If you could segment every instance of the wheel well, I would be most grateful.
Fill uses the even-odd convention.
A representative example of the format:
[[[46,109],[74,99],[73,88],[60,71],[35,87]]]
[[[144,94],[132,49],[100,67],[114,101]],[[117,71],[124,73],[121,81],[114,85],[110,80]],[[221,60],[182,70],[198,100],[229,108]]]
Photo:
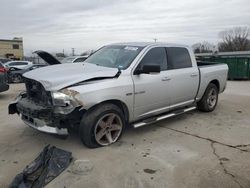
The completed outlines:
[[[106,100],[108,101],[104,101],[96,105],[102,105],[100,104],[108,103],[113,104],[119,107],[122,111],[124,115],[126,122],[130,121],[129,120],[129,113],[127,105],[123,102],[119,100]],[[95,104],[94,108],[96,106]],[[92,106],[91,108],[93,108]]]
[[[220,85],[218,80],[213,80],[209,83],[211,83],[215,84],[218,89],[219,92],[220,90]]]

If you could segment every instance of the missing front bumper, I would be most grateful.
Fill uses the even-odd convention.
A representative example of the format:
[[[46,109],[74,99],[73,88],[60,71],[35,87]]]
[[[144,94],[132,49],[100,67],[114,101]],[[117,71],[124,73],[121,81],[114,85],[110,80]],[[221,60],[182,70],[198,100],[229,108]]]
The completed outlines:
[[[69,128],[78,124],[79,124],[83,111],[78,108],[75,108],[71,113],[65,114],[54,113],[53,107],[51,106],[46,106],[35,103],[24,97],[24,98],[20,97],[15,101],[10,104],[9,105],[9,114],[16,114],[14,113],[20,114],[24,123],[30,127],[31,127],[39,131],[52,134],[63,135],[68,135],[68,128]]]
[[[68,131],[67,128],[61,128],[53,127],[46,125],[47,124],[43,121],[39,119],[34,118],[24,115],[22,115],[22,119],[24,123],[30,127],[31,127],[39,131],[52,134],[63,135],[68,135]]]
[[[14,103],[9,104],[9,114],[13,114],[18,113],[16,114],[21,114],[22,119],[24,123],[30,127],[31,127],[39,131],[51,134],[64,135],[68,135],[68,131],[67,128],[61,128],[48,126],[46,122],[40,119],[30,116],[30,114],[33,114],[34,116],[34,112],[35,111],[31,112],[29,110],[18,107],[17,106],[17,102],[12,102]]]

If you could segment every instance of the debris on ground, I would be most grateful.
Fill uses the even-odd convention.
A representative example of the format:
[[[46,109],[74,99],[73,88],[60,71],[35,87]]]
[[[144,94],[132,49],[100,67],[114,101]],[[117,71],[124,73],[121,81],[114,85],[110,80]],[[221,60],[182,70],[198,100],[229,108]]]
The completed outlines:
[[[70,171],[69,169],[68,171],[74,174],[81,175],[86,175],[93,170],[93,164],[88,160],[76,160],[71,167]]]
[[[143,170],[145,173],[152,174],[156,173],[156,170],[150,169],[145,169]]]
[[[68,167],[72,159],[72,153],[58,148],[54,146],[47,145],[34,161],[29,164],[23,171],[23,172],[17,175],[16,176],[10,185],[10,188],[42,188],[56,177]]]

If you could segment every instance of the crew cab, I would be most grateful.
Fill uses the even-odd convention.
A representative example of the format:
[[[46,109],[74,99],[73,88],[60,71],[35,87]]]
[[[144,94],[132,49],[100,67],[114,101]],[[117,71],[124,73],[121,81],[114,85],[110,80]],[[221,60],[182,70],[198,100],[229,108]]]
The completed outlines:
[[[228,71],[227,64],[217,64],[196,62],[192,49],[187,46],[174,44],[162,43],[121,43],[104,46],[89,57],[84,63],[68,64],[60,64],[57,62],[50,62],[50,58],[45,58],[49,64],[57,64],[28,72],[23,75],[26,86],[26,90],[17,96],[16,100],[9,105],[9,114],[17,113],[27,125],[43,132],[62,135],[67,135],[70,128],[77,128],[82,141],[86,146],[92,148],[109,145],[117,141],[120,137],[125,127],[131,125],[135,128],[149,124],[183,113],[196,109],[206,112],[210,112],[214,110],[217,104],[218,98],[218,94],[225,90]]]

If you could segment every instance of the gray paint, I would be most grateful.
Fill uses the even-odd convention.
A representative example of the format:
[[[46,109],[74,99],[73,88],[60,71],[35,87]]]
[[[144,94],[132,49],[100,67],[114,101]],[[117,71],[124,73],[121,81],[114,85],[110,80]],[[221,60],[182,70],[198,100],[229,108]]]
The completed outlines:
[[[118,100],[125,104],[129,112],[129,121],[132,122],[144,118],[163,113],[186,106],[191,105],[200,100],[203,95],[208,84],[213,80],[218,80],[220,87],[220,92],[224,91],[226,85],[228,66],[223,64],[212,66],[211,65],[198,68],[193,51],[188,47],[184,45],[157,43],[125,43],[128,45],[143,45],[144,48],[138,55],[127,69],[122,71],[118,77],[113,77],[117,74],[118,70],[114,68],[107,68],[87,63],[54,65],[28,72],[24,76],[38,81],[49,91],[57,91],[66,92],[63,88],[74,93],[74,97],[77,101],[81,108],[86,110],[102,102],[110,100]],[[182,47],[187,49],[190,54],[192,62],[192,67],[180,69],[162,71],[157,74],[148,74],[132,75],[135,69],[144,55],[153,47]],[[100,78],[102,77],[112,77],[108,79],[89,80],[93,78]],[[74,86],[71,85],[82,81],[82,84]]]

